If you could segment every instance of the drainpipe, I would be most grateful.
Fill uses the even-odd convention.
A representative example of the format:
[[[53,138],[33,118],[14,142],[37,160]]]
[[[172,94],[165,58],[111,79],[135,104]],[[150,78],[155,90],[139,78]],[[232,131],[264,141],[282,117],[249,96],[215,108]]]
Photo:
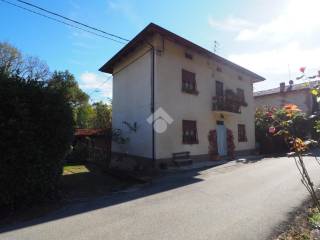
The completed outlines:
[[[146,41],[146,43],[150,46],[151,52],[151,105],[152,123],[152,167],[155,168],[156,166],[155,147],[155,137],[154,124],[155,118],[154,114],[155,110],[155,75],[154,77],[155,73],[155,49],[153,45],[150,42]]]

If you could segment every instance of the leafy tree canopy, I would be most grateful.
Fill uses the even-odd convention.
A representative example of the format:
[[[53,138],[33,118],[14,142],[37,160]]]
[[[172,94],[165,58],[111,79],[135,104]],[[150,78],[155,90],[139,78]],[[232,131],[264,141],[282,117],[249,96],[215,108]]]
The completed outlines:
[[[88,104],[84,104],[80,106],[75,109],[75,117],[76,127],[79,128],[110,128],[111,126],[111,119],[112,109],[111,104],[109,104],[101,102],[96,102],[98,103]]]
[[[49,78],[50,74],[49,68],[47,64],[43,61],[36,57],[32,56],[26,56],[21,53],[21,51],[10,44],[6,42],[0,42],[0,71],[4,74],[11,76],[15,75],[25,79],[40,80],[46,80]]]
[[[105,103],[101,102],[98,102],[93,104],[94,110],[95,108],[95,113],[96,115],[94,123],[94,127],[99,128],[107,128],[111,127],[111,119],[112,109],[111,104],[109,105]]]
[[[89,96],[79,88],[79,86],[73,74],[72,74],[67,70],[63,71],[55,71],[52,75],[48,82],[48,86],[51,88],[55,89],[62,92],[68,100],[72,107],[77,107],[83,104],[88,104],[89,98]]]

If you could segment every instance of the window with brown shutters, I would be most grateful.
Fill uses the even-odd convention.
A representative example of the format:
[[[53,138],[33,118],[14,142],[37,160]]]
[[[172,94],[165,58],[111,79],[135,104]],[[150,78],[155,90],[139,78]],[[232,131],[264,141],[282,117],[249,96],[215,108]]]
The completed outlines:
[[[224,90],[223,83],[219,81],[216,81],[216,96],[221,97],[224,95]]]
[[[182,69],[182,91],[187,93],[194,94],[198,94],[196,82],[195,73],[187,71],[187,70]]]
[[[237,95],[239,99],[240,102],[243,103],[245,102],[245,98],[244,91],[243,89],[237,88]]]
[[[196,121],[185,120],[184,119],[182,123],[183,127],[183,144],[198,144],[198,140],[197,131]]]
[[[241,142],[247,142],[247,139],[245,125],[243,124],[238,124],[238,141]]]

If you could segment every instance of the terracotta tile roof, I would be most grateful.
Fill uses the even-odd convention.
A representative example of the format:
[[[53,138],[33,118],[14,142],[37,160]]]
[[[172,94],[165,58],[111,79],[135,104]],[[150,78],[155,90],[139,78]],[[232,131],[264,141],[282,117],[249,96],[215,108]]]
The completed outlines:
[[[298,91],[310,89],[310,87],[312,87],[320,83],[319,82],[318,80],[316,81],[312,81],[308,83],[303,83],[295,84],[291,86],[289,85],[285,86],[285,91],[283,92]],[[254,97],[258,97],[275,94],[280,94],[280,87],[276,87],[278,88],[267,89],[269,90],[258,91],[253,93]]]
[[[105,134],[107,130],[105,129],[95,128],[97,129],[89,128],[87,129],[77,129],[76,128],[75,133],[74,135],[78,137],[80,137],[97,136]]]

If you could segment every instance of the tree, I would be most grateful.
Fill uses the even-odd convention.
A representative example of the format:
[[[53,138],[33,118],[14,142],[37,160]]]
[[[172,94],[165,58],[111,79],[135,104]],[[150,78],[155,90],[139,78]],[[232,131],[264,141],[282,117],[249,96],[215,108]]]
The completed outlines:
[[[101,102],[96,102],[98,103],[94,103],[93,105],[95,112],[95,117],[94,124],[93,122],[95,128],[110,128],[111,126],[111,118],[112,110],[111,105]]]
[[[67,70],[63,71],[55,71],[52,75],[48,82],[48,87],[59,91],[63,93],[68,100],[71,105],[74,109],[78,107],[83,104],[88,104],[89,98],[89,96],[79,88],[79,86],[73,74],[72,74]]]
[[[13,73],[17,72],[20,67],[21,67],[23,62],[21,53],[19,50],[8,43],[4,42],[0,42],[0,67],[2,72],[5,73]]]
[[[5,42],[0,42],[0,71],[3,73],[11,76],[15,75],[19,76],[24,79],[43,80],[47,80],[50,75],[49,68],[45,62],[36,57],[32,56],[23,56],[20,50],[19,50],[10,44]]]
[[[75,112],[74,116],[75,120],[76,128],[91,128],[95,119],[96,115],[95,110],[90,104],[82,104],[74,110]]]

